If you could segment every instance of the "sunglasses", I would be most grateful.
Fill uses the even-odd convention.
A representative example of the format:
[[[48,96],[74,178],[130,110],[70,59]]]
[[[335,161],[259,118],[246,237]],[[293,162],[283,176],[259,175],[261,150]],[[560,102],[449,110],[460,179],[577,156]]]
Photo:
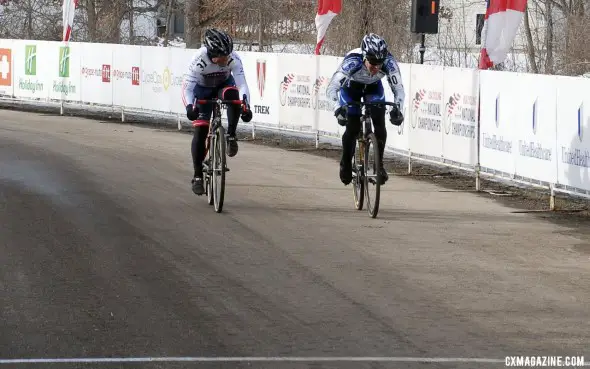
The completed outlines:
[[[383,65],[384,61],[385,60],[380,60],[369,58],[365,59],[368,61],[370,65],[375,66],[379,66]]]

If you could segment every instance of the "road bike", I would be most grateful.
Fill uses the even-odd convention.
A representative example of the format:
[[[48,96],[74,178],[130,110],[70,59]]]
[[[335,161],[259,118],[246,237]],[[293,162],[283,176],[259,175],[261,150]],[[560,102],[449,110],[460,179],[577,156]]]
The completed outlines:
[[[225,173],[229,171],[226,162],[226,148],[228,135],[225,128],[222,124],[221,112],[223,106],[232,105],[241,105],[243,110],[247,103],[245,100],[225,100],[216,98],[214,99],[197,99],[194,104],[198,104],[203,105],[210,104],[214,105],[211,124],[209,126],[209,130],[205,144],[205,155],[206,159],[203,162],[203,173],[205,190],[209,205],[213,205],[216,212],[221,213],[223,208],[225,191]],[[209,148],[214,148],[210,152]]]
[[[360,120],[362,128],[356,141],[355,153],[352,159],[352,172],[353,176],[352,180],[355,205],[357,210],[362,210],[366,196],[367,209],[371,218],[376,218],[379,210],[380,196],[380,187],[382,183],[382,178],[379,164],[381,160],[378,142],[372,128],[371,107],[395,106],[395,103],[387,102],[352,102],[347,104],[348,107],[355,107],[365,108]],[[376,193],[372,196],[369,190],[373,186]],[[373,155],[372,166],[368,162]],[[370,168],[372,168],[373,174],[368,173]]]

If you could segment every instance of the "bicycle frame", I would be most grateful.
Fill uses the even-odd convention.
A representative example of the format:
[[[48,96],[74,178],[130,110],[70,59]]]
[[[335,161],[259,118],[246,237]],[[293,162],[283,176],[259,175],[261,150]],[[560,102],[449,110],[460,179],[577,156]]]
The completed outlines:
[[[358,138],[361,151],[360,154],[360,160],[364,160],[364,145],[365,139],[368,134],[372,133],[373,129],[372,128],[371,107],[397,106],[397,104],[390,102],[385,101],[383,102],[366,102],[353,102],[345,104],[349,107],[358,107],[364,110],[361,115],[361,122],[362,128],[360,132]]]
[[[209,130],[206,141],[205,156],[208,154],[208,150],[210,145],[210,141],[213,134],[221,123],[221,110],[223,105],[240,105],[244,110],[245,106],[245,101],[239,100],[225,100],[216,98],[214,99],[197,99],[194,101],[194,105],[198,104],[201,105],[213,104],[214,105],[211,124],[209,126]]]
[[[353,167],[353,186],[356,210],[362,210],[366,191],[367,201],[367,207],[370,215],[373,219],[377,216],[379,205],[381,176],[377,171],[375,175],[367,175],[368,157],[364,156],[369,153],[369,147],[373,146],[373,152],[377,161],[380,160],[380,154],[376,145],[378,145],[376,137],[373,131],[371,113],[371,108],[375,106],[383,107],[384,106],[396,106],[397,104],[389,102],[353,102],[346,105],[349,107],[360,107],[361,111],[361,121],[362,127],[357,138],[358,150],[355,150],[355,156],[353,159],[355,163]],[[376,184],[376,192],[374,202],[370,201],[373,196],[369,196],[369,184]],[[358,154],[358,163],[356,158]],[[374,181],[370,180],[376,178]]]
[[[240,100],[224,100],[216,98],[217,99],[199,99],[195,100],[194,104],[206,105],[207,104],[214,104],[211,124],[209,125],[209,129],[205,143],[205,157],[209,156],[209,159],[203,161],[203,169],[205,180],[205,184],[209,205],[214,205],[215,210],[218,214],[222,211],[224,199],[225,187],[225,172],[229,171],[226,165],[226,145],[225,140],[227,136],[225,129],[222,124],[221,113],[221,109],[223,105],[240,105],[244,110],[246,103]],[[209,154],[209,149],[213,144],[213,150]],[[218,185],[216,178],[220,177]]]

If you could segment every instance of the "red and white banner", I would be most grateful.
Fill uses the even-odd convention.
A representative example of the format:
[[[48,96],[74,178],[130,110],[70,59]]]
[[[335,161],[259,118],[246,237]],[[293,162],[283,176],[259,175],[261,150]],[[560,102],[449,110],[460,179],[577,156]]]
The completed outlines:
[[[317,32],[317,42],[315,52],[316,56],[320,54],[320,50],[322,45],[329,26],[331,22],[336,15],[340,14],[342,7],[342,0],[318,0],[318,8],[316,16],[315,21]]]
[[[63,0],[62,9],[63,38],[63,41],[69,41],[73,25],[75,10],[78,6],[78,0]]]
[[[522,21],[527,4],[527,0],[487,0],[487,8],[484,20],[484,26],[482,32],[482,48],[480,56],[479,69],[487,69],[504,61],[511,46],[514,40],[521,21]]]

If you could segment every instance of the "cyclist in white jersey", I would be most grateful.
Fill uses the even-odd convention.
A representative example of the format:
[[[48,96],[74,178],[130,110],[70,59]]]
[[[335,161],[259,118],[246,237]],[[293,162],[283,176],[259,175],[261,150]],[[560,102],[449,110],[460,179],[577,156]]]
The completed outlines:
[[[208,134],[210,121],[213,108],[211,104],[194,106],[194,100],[199,99],[211,99],[216,97],[229,100],[243,100],[247,105],[243,112],[240,106],[234,105],[227,107],[228,130],[228,156],[233,157],[238,153],[238,147],[236,133],[237,126],[240,116],[245,123],[251,121],[252,115],[249,104],[250,98],[249,91],[240,57],[233,50],[233,42],[230,36],[223,32],[215,29],[210,29],[205,32],[204,46],[197,50],[188,67],[188,72],[184,75],[182,99],[186,109],[188,119],[192,121],[195,128],[191,148],[194,170],[194,175],[192,181],[192,189],[195,194],[200,195],[204,194],[202,165],[205,155],[205,142]]]
[[[352,159],[355,151],[356,139],[361,129],[360,119],[361,111],[359,107],[347,107],[346,104],[354,101],[359,103],[363,97],[366,102],[374,102],[385,101],[385,92],[381,81],[385,76],[394,95],[396,106],[390,111],[390,122],[397,126],[401,125],[404,119],[400,108],[404,106],[405,94],[400,72],[397,62],[393,56],[388,50],[385,40],[376,34],[371,33],[363,37],[361,48],[354,49],[347,54],[330,81],[327,90],[327,96],[333,103],[334,113],[340,125],[347,126],[342,138],[343,148],[340,165],[340,179],[347,186],[352,180]],[[385,125],[385,108],[372,107],[371,109],[374,132],[377,138],[381,156],[380,170],[384,183],[389,178],[383,166],[383,155],[387,138],[387,131]]]

